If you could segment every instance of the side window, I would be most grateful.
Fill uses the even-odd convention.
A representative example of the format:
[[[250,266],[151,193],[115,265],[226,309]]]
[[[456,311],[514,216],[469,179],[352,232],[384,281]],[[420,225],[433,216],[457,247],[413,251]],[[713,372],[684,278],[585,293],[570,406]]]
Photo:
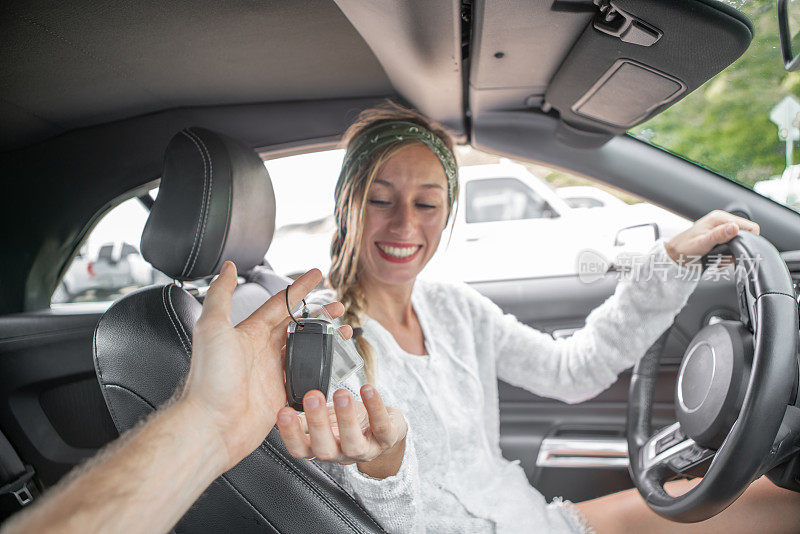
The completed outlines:
[[[607,185],[551,168],[524,162],[516,162],[467,147],[458,147],[456,154],[462,190],[461,200],[433,258],[422,272],[423,277],[471,282],[578,275],[578,260],[586,249],[612,259],[625,252],[634,252],[634,241],[649,249],[652,239],[638,239],[639,234],[656,226],[661,237],[669,238],[687,228],[690,222],[674,214]],[[327,150],[266,160],[276,196],[276,232],[265,259],[277,273],[294,277],[316,266],[326,275],[330,267],[330,250],[334,227],[334,190],[344,154],[343,150]]]
[[[140,254],[139,247],[140,238],[149,212],[138,199],[134,198],[123,202],[111,210],[97,223],[64,275],[51,299],[51,304],[66,305],[74,303],[114,301],[130,291],[149,285],[170,282],[169,278],[149,265]],[[152,190],[151,195],[155,195],[158,190]]]
[[[466,223],[477,223],[552,217],[553,213],[548,203],[529,187],[519,180],[514,178],[493,178],[489,179],[474,180],[467,183],[466,190]]]
[[[570,207],[575,208],[594,208],[603,207],[604,205],[602,201],[596,198],[584,197],[573,197],[565,199],[565,200]]]
[[[331,264],[330,247],[334,229],[334,191],[344,155],[344,150],[326,150],[322,151],[267,160],[265,164],[271,179],[276,198],[276,210],[275,233],[265,258],[267,262],[277,273],[294,278],[312,268],[318,268],[326,275]]]

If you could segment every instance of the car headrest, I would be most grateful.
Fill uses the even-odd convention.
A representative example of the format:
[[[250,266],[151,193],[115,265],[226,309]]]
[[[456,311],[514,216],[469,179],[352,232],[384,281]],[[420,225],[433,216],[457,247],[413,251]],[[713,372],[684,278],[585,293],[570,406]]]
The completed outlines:
[[[159,192],[142,234],[141,249],[143,257],[157,269],[175,280],[192,280],[217,274],[224,260],[232,260],[243,273],[262,262],[273,237],[275,222],[275,196],[270,179],[262,160],[251,148],[227,136],[202,128],[192,127],[181,131],[173,137],[166,148]]]

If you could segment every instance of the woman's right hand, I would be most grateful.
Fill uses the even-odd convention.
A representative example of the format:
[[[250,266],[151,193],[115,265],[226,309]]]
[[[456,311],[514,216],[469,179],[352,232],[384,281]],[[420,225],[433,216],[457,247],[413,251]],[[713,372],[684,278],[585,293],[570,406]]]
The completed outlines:
[[[359,471],[375,478],[384,478],[395,475],[399,471],[405,449],[405,439],[407,432],[407,423],[401,412],[394,408],[385,406],[377,390],[371,384],[361,387],[362,402],[357,401],[346,389],[337,390],[333,396],[333,407],[328,406],[321,391],[310,391],[303,398],[304,413],[299,415],[292,408],[284,407],[278,412],[278,427],[288,451],[295,457],[334,462],[344,465],[357,463]]]

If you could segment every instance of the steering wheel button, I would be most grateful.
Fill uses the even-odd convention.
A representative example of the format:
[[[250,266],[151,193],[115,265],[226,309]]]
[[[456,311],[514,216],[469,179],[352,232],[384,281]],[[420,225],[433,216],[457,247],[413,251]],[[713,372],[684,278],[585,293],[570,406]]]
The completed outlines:
[[[663,437],[656,442],[655,447],[655,455],[659,454],[665,450],[683,441],[684,437],[679,431],[676,431]]]

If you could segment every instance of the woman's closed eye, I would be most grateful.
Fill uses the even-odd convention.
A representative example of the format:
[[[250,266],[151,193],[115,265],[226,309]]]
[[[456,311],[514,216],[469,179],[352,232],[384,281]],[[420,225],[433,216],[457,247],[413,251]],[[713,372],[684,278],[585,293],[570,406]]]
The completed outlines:
[[[415,206],[419,209],[426,210],[434,210],[439,208],[439,204],[432,202],[419,201],[415,202]],[[377,198],[373,198],[368,200],[369,204],[378,207],[388,207],[392,205],[393,201]]]

